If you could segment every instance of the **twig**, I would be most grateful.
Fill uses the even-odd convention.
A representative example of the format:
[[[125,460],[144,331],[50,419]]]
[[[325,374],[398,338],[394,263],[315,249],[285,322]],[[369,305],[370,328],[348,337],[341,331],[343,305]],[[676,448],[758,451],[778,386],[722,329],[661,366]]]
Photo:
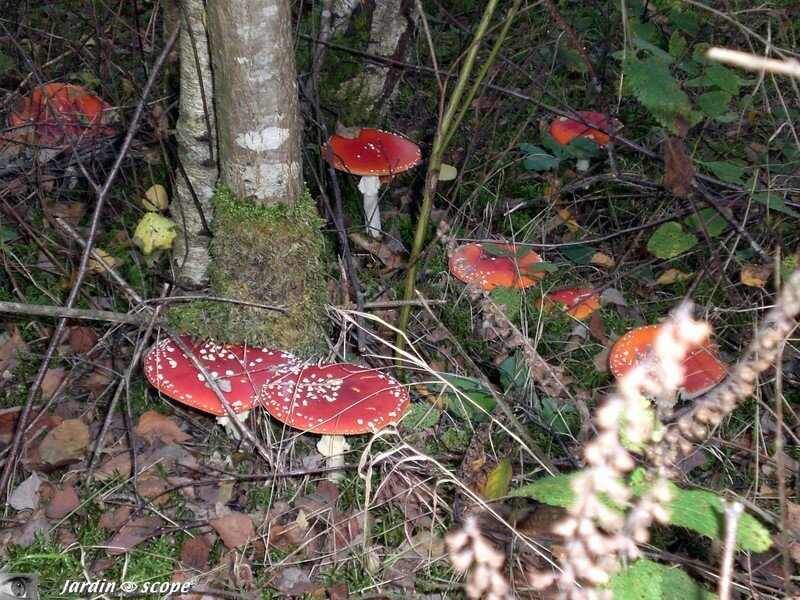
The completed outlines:
[[[730,64],[754,71],[767,71],[796,78],[800,78],[800,61],[790,58],[783,60],[767,58],[744,52],[718,47],[712,47],[707,51],[706,55],[709,59]]]
[[[744,511],[744,506],[740,503],[735,501],[731,502],[723,501],[723,509],[725,520],[725,532],[723,553],[718,591],[719,600],[729,600],[730,596],[734,557],[736,548],[736,535],[739,521]]]
[[[0,313],[63,318],[67,319],[94,320],[140,326],[146,325],[150,317],[145,316],[100,310],[68,308],[56,306],[50,306],[0,301]]]
[[[91,248],[98,231],[104,206],[109,194],[127,156],[139,127],[148,96],[154,87],[169,53],[176,41],[180,30],[179,23],[165,42],[164,48],[154,63],[130,123],[130,127],[116,159],[103,185],[97,192],[97,200],[91,222],[86,248],[83,252],[74,283],[66,302],[66,308],[73,308],[78,300],[83,282],[88,271],[88,263],[91,256]],[[30,389],[18,421],[6,464],[0,476],[0,495],[4,494],[8,487],[19,460],[24,440],[25,427],[49,366],[55,355],[58,344],[67,322],[67,318],[61,318],[54,331],[49,345]],[[6,504],[9,494],[5,494]]]

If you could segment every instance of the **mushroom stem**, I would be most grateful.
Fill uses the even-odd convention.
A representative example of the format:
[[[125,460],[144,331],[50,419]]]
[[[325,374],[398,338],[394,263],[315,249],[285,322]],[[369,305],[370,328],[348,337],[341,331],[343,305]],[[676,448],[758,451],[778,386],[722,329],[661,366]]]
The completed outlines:
[[[343,435],[323,435],[317,445],[317,449],[322,455],[326,457],[326,467],[340,470],[333,470],[329,473],[328,478],[332,482],[337,483],[343,480],[343,474],[341,470],[345,463],[343,454],[350,449]]]
[[[363,176],[359,182],[358,189],[363,193],[363,201],[367,231],[370,236],[377,237],[381,235],[381,219],[378,205],[379,197],[378,192],[380,185],[380,176]]]
[[[237,443],[241,441],[243,437],[239,426],[234,424],[229,416],[220,416],[216,418],[217,423],[223,427],[230,437],[236,441]],[[239,423],[244,423],[248,417],[250,410],[235,414]]]

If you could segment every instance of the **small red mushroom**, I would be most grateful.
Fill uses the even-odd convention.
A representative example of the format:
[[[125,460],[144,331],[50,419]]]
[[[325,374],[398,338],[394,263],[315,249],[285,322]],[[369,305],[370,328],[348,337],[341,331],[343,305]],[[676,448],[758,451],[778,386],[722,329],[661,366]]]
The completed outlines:
[[[344,465],[343,451],[347,449],[342,436],[374,432],[391,423],[397,423],[409,405],[410,398],[407,390],[393,378],[379,371],[350,364],[319,364],[285,368],[283,376],[265,383],[260,392],[262,406],[275,418],[286,425],[300,430],[324,435],[317,447],[323,455],[328,456],[328,467],[340,467]]]
[[[537,298],[535,302],[535,306],[543,306],[545,311],[550,311],[557,303],[568,307],[567,314],[577,319],[583,319],[600,309],[599,295],[593,288],[573,288],[571,289],[562,289],[547,293],[544,297]]]
[[[367,230],[374,238],[381,234],[381,222],[378,204],[378,192],[382,177],[393,176],[417,165],[421,159],[421,150],[416,144],[399,135],[375,129],[361,129],[356,137],[346,137],[339,135],[332,135],[323,149],[323,155],[326,161],[331,162],[336,169],[355,175],[362,176],[358,187],[364,198],[364,208],[367,224]]]
[[[609,128],[606,114],[592,111],[578,111],[577,113],[584,122],[562,116],[557,117],[551,122],[549,130],[550,134],[559,145],[564,146],[568,144],[574,139],[580,137],[594,141],[597,145],[604,146],[611,138],[607,132],[612,128],[616,130],[622,128],[622,123],[615,118],[611,118],[611,124]],[[577,170],[582,171],[588,170],[589,164],[588,159],[583,158],[577,162]],[[596,125],[599,129],[591,127],[585,123]]]
[[[208,370],[219,388],[224,392],[228,403],[239,419],[243,421],[249,412],[259,401],[259,390],[270,380],[281,375],[288,366],[301,364],[302,360],[286,352],[259,348],[244,344],[237,345],[218,343],[210,340],[202,341],[185,336],[181,339]],[[218,423],[225,425],[229,424],[226,410],[204,376],[172,340],[166,339],[155,344],[144,357],[143,363],[145,375],[150,383],[165,395],[183,404],[218,417]]]
[[[544,273],[533,269],[534,265],[542,262],[541,257],[531,249],[513,244],[480,244],[474,243],[460,246],[454,250],[449,259],[449,270],[460,280],[473,285],[479,289],[490,291],[496,287],[504,287],[520,289],[531,286],[544,277]]]
[[[728,373],[726,367],[718,358],[715,346],[708,338],[701,343],[692,345],[683,360],[684,375],[679,392],[683,398],[690,399],[704,394],[722,381]],[[609,356],[609,366],[615,378],[620,379],[630,370],[645,360],[651,353],[660,330],[660,325],[648,325],[633,329],[621,337],[613,346]]]

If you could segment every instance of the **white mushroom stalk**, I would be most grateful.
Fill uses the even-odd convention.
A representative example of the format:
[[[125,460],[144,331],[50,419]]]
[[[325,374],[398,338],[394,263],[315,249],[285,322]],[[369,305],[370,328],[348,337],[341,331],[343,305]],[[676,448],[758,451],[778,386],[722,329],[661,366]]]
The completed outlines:
[[[368,234],[373,237],[378,237],[382,234],[381,225],[381,218],[379,206],[379,200],[380,176],[363,176],[360,181],[358,187],[363,196],[363,204],[365,216],[366,229]]]

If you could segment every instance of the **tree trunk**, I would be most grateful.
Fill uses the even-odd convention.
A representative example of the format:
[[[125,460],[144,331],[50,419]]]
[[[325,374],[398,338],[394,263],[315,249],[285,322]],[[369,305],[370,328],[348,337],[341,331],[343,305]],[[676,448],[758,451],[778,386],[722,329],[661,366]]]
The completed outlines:
[[[289,0],[208,0],[206,10],[214,80],[214,105],[219,144],[220,183],[213,200],[211,264],[208,270],[210,293],[232,301],[197,301],[169,313],[171,321],[183,331],[230,342],[244,342],[308,354],[320,348],[319,319],[326,290],[321,258],[323,239],[320,230],[323,223],[310,196],[303,192],[300,148],[302,137],[296,80]],[[263,305],[282,307],[276,311]]]
[[[175,194],[171,207],[171,213],[177,224],[178,234],[173,246],[173,257],[176,280],[182,288],[198,288],[208,283],[207,272],[211,259],[209,252],[210,234],[208,223],[212,214],[211,200],[218,177],[218,168],[216,160],[216,126],[213,103],[213,87],[208,39],[202,18],[204,7],[204,0],[182,0],[180,50],[180,86],[179,117],[176,127],[178,155],[183,171],[177,174]]]

